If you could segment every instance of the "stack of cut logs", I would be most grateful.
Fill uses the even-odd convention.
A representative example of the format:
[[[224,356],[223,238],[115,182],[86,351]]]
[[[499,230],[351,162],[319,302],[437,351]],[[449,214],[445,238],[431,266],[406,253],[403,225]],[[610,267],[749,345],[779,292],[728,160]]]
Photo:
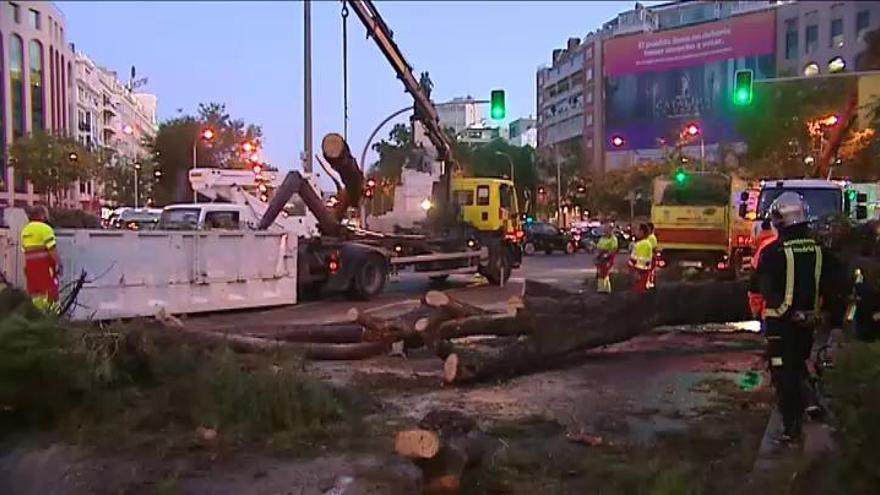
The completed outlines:
[[[362,359],[388,352],[395,343],[403,343],[407,349],[428,346],[444,361],[444,382],[451,384],[509,377],[535,370],[588,349],[624,341],[660,325],[692,324],[749,320],[745,283],[740,282],[678,283],[661,285],[654,294],[640,295],[624,291],[606,295],[591,293],[577,294],[549,285],[527,280],[523,297],[510,299],[511,311],[504,313],[492,313],[454,298],[445,292],[430,291],[423,296],[418,307],[399,316],[383,318],[353,308],[348,313],[347,322],[315,325],[275,325],[262,334],[238,335],[199,331],[201,337],[223,342],[240,352],[260,352],[284,348],[299,352],[309,359],[340,360]],[[487,339],[461,339],[474,336],[493,336]]]

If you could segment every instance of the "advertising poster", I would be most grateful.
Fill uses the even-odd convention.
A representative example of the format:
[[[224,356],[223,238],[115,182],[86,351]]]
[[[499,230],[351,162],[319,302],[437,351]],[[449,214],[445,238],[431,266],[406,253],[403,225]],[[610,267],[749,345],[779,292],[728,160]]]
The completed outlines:
[[[739,69],[753,69],[755,80],[771,77],[775,74],[775,13],[771,11],[740,16],[673,30],[612,38],[604,43],[606,99],[606,135],[609,140],[616,136],[623,137],[623,145],[615,148],[605,142],[606,149],[649,149],[661,147],[663,142],[672,145],[681,129],[690,122],[699,123],[706,143],[734,142],[738,140],[734,126],[732,97],[735,71]]]

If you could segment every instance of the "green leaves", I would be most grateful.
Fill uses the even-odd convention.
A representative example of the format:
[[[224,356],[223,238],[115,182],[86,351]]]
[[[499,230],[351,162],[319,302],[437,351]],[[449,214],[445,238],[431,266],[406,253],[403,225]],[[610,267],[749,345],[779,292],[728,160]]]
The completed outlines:
[[[97,158],[73,138],[53,135],[38,131],[28,136],[16,139],[9,149],[10,164],[33,184],[37,191],[48,193],[50,201],[61,191],[68,188],[77,180],[87,180],[95,177],[100,172]]]

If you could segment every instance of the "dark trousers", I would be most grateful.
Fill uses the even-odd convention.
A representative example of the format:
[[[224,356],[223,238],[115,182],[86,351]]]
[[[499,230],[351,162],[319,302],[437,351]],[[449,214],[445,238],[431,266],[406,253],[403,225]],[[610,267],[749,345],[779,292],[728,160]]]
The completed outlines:
[[[797,324],[789,321],[767,318],[766,323],[767,356],[771,377],[776,393],[778,407],[782,416],[786,434],[799,434],[805,409],[811,399],[807,363],[813,346],[814,332],[811,324]]]

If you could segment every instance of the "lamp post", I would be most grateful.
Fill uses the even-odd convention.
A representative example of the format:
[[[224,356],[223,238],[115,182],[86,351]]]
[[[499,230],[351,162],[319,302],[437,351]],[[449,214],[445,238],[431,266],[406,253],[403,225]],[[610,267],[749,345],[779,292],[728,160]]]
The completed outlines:
[[[139,173],[141,169],[141,164],[138,162],[134,162],[133,166],[134,168],[134,207],[137,208],[139,207]]]
[[[206,128],[199,131],[195,138],[193,142],[192,155],[192,169],[197,168],[197,150],[200,139],[208,142],[212,140],[215,136],[214,131],[209,128]],[[196,204],[197,202],[197,192],[193,189],[193,203]]]

